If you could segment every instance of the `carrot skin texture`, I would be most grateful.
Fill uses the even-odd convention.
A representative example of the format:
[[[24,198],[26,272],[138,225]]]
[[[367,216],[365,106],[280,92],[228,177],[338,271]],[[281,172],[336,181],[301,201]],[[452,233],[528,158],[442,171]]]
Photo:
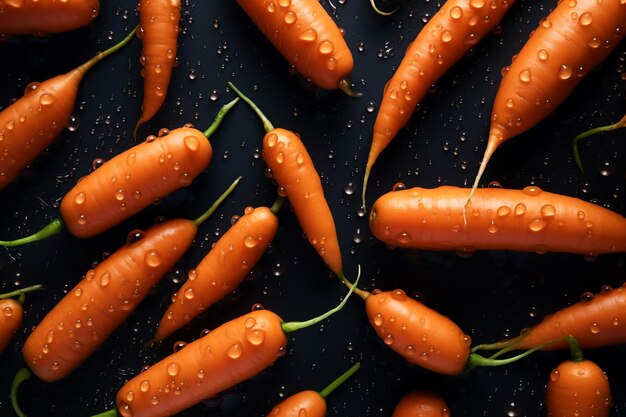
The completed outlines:
[[[294,132],[277,127],[264,135],[262,154],[264,160],[270,169],[274,178],[285,191],[288,198],[309,241],[332,271],[338,275],[343,273],[341,253],[333,217],[326,199],[320,177],[309,154],[300,138]]]
[[[438,393],[430,391],[411,391],[402,397],[396,406],[391,417],[451,417],[450,410],[446,402]]]
[[[297,393],[287,398],[275,406],[267,415],[267,417],[302,417],[303,415],[307,417],[325,417],[326,415],[327,407],[326,400],[320,396],[318,392],[311,390],[305,390]]]
[[[28,337],[23,348],[23,356],[30,369],[43,381],[54,381],[64,378],[86,360],[90,355],[129,315],[150,290],[175,264],[191,245],[198,229],[191,220],[175,219],[157,224],[146,230],[141,238],[122,247],[92,269],[85,276],[44,318]]]
[[[285,353],[287,338],[281,327],[282,319],[273,312],[266,310],[257,310],[241,316],[220,326],[201,338],[188,344],[182,349],[158,362],[126,383],[119,391],[116,398],[117,409],[122,417],[146,417],[172,415],[225,390],[256,375],[271,365]]]
[[[92,237],[118,224],[147,207],[155,201],[192,182],[209,165],[212,155],[212,147],[202,132],[190,127],[181,127],[159,137],[149,136],[147,140],[117,155],[83,178],[61,200],[60,212],[67,228],[72,235],[83,238]]]
[[[187,280],[177,292],[172,303],[167,309],[160,322],[155,337],[155,341],[163,340],[172,333],[188,323],[199,314],[234,290],[245,278],[264,253],[276,234],[278,227],[278,218],[266,207],[249,208],[245,210],[244,215],[220,238],[197,266],[190,272]]]
[[[294,66],[299,73],[321,88],[331,90],[337,89],[341,81],[346,79],[352,71],[354,65],[353,58],[340,30],[319,1],[315,0],[292,0],[288,2],[276,2],[272,0],[237,0],[237,2],[260,30],[290,64]],[[282,3],[288,4],[285,8]]]
[[[518,190],[498,188],[485,188],[477,189],[467,208],[466,222],[464,226],[463,210],[468,196],[468,189],[449,186],[443,186],[432,189],[415,188],[389,192],[380,197],[372,207],[370,215],[370,227],[375,237],[390,246],[430,250],[453,250],[470,252],[476,250],[508,250],[544,253],[549,251],[593,255],[626,251],[626,218],[603,207],[575,198],[547,192],[533,186]]]
[[[365,302],[367,317],[378,335],[389,347],[411,363],[432,371],[447,375],[456,375],[463,371],[470,357],[471,338],[467,335],[450,319],[406,295],[402,290],[380,292],[375,291],[366,297]]]
[[[9,298],[7,299],[0,300],[0,354],[7,348],[15,333],[21,326],[23,321],[23,307],[17,300]]]
[[[100,5],[98,0],[70,0],[61,2],[53,0],[25,0],[16,7],[15,2],[0,1],[0,34],[11,35],[44,35],[52,33],[65,32],[85,26],[92,22],[98,16]]]

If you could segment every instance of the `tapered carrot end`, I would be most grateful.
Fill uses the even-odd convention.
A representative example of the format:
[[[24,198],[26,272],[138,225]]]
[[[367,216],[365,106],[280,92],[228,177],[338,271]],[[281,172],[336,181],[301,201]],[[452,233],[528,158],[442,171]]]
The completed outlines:
[[[480,164],[479,170],[473,184],[469,195],[464,207],[463,211],[463,215],[464,223],[466,223],[466,210],[481,180],[482,176],[489,161],[491,157],[499,145],[503,141],[502,137],[501,132],[492,130],[489,137],[487,147],[483,156],[483,158]]]
[[[133,134],[134,143],[138,142],[137,141],[137,137],[138,131],[141,125],[145,122],[142,117],[137,122],[134,129]]]
[[[366,164],[362,188],[362,209],[365,210],[366,208],[366,192],[370,174],[371,172],[372,165],[368,160],[367,166]]]
[[[352,97],[361,97],[362,93],[354,91],[351,86],[349,80],[345,79],[343,79],[339,81],[338,86],[339,89],[348,95]]]

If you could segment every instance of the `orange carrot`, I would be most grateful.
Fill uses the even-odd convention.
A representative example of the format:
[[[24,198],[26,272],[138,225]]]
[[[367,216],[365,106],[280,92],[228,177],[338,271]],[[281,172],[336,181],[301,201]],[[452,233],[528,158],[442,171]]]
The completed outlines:
[[[41,289],[42,285],[35,285],[5,293],[0,295],[0,353],[2,353],[8,346],[16,331],[21,327],[23,319],[23,309],[22,305],[25,298],[25,293],[36,290]],[[11,297],[17,297],[19,298],[17,300]]]
[[[395,408],[392,417],[451,417],[450,409],[441,395],[433,391],[419,390],[421,391],[412,391],[404,395]]]
[[[0,35],[36,35],[40,36],[54,33],[70,31],[88,25],[97,17],[100,7],[99,0],[68,0],[64,1],[46,0],[26,0],[17,2],[4,0],[0,6]]]
[[[462,58],[467,51],[478,43],[480,39],[496,27],[515,0],[501,0],[489,2],[484,1],[448,0],[420,31],[407,49],[404,57],[394,74],[384,87],[382,99],[374,125],[372,141],[365,169],[362,193],[362,203],[365,208],[365,195],[370,172],[377,158],[410,119],[417,105],[427,93],[429,88],[451,67]]]
[[[575,339],[570,336],[568,340],[572,358],[561,363],[551,372],[546,389],[546,405],[548,417],[567,417],[571,416],[582,417],[609,417],[612,401],[608,378],[604,371],[595,363],[584,358],[580,349],[577,345]]]
[[[6,187],[16,179],[20,172],[47,148],[65,127],[71,116],[75,103],[80,82],[89,69],[106,57],[115,52],[128,43],[135,33],[134,29],[122,41],[110,48],[98,54],[80,66],[69,72],[39,83],[32,83],[28,85],[24,96],[13,103],[0,113],[0,191]]]
[[[278,219],[275,214],[281,204],[271,207],[246,207],[243,217],[237,219],[231,228],[220,238],[197,266],[188,273],[188,279],[172,298],[172,302],[161,319],[155,337],[155,341],[163,340],[175,331],[179,329],[237,287],[244,279],[265,252],[277,232],[278,226]]]
[[[579,134],[574,138],[573,145],[573,152],[575,161],[582,173],[584,171],[582,163],[580,156],[578,145],[580,141],[590,136],[598,133],[603,132],[611,131],[626,127],[626,113],[618,122],[608,125],[598,127],[590,129]]]
[[[344,276],[342,258],[334,221],[327,201],[325,197],[322,184],[313,162],[303,142],[294,132],[280,128],[274,128],[270,122],[256,105],[230,82],[229,85],[243,100],[247,102],[262,120],[266,133],[263,140],[262,157],[270,169],[273,177],[284,190],[309,241],[332,271],[339,276]]]
[[[162,106],[166,97],[177,53],[177,44],[181,11],[181,0],[141,0],[138,7],[140,19],[140,25],[137,32],[142,41],[143,48],[140,62],[143,67],[142,74],[144,81],[142,113],[135,127],[135,138],[140,125],[151,119]]]
[[[175,219],[156,224],[145,231],[135,230],[129,234],[127,243],[85,274],[84,278],[62,298],[35,328],[28,337],[23,348],[23,356],[30,369],[43,381],[56,381],[65,377],[84,362],[132,312],[148,293],[175,264],[192,244],[200,224],[214,212],[217,207],[232,191],[237,184],[238,180],[197,220]]]
[[[354,64],[352,55],[344,39],[343,34],[318,0],[237,0],[237,2],[247,14],[258,28],[296,70],[314,84],[324,89],[333,90],[338,88],[352,96],[361,96],[352,90],[348,78],[353,69]]]
[[[496,149],[504,142],[530,129],[546,117],[562,102],[566,99],[583,78],[587,74],[602,62],[622,40],[626,33],[626,3],[617,0],[601,2],[594,0],[578,0],[576,1],[559,1],[555,8],[540,24],[519,52],[507,70],[498,89],[492,111],[490,131],[486,149],[468,199],[469,200],[478,186],[487,164]]]
[[[207,168],[212,156],[212,148],[207,140],[217,128],[228,111],[239,100],[236,99],[222,107],[212,125],[203,133],[189,125],[173,130],[161,129],[158,137],[151,135],[142,143],[132,147],[114,157],[80,180],[62,199],[60,207],[61,219],[55,219],[41,230],[32,235],[11,241],[0,241],[0,246],[17,246],[45,239],[57,233],[66,227],[72,235],[83,238],[92,237],[118,224],[147,207],[155,201],[184,186],[188,185]]]
[[[571,197],[543,191],[534,185],[520,190],[497,188],[478,189],[469,205],[465,207],[467,196],[466,189],[449,186],[442,186],[434,189],[415,188],[389,192],[380,197],[375,203],[370,214],[370,227],[375,237],[391,246],[432,250],[454,250],[464,252],[487,249],[525,251],[543,253],[550,251],[593,255],[626,251],[626,218],[600,206]],[[464,219],[464,211],[467,207],[467,215]]]
[[[327,396],[329,395],[360,368],[360,363],[357,363],[332,382],[320,392],[309,390],[299,392],[287,398],[274,407],[266,417],[325,417],[327,408],[326,401]]]

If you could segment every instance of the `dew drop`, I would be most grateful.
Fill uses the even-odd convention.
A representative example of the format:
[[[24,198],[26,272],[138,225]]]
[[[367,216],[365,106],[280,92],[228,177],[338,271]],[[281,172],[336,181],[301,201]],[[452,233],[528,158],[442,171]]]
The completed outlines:
[[[239,343],[235,343],[228,348],[226,353],[229,358],[234,359],[238,359],[242,354],[242,348],[240,344]]]
[[[287,11],[284,15],[283,19],[286,24],[291,24],[295,23],[297,19],[297,15],[292,11]]]
[[[198,150],[198,149],[200,145],[198,138],[194,136],[190,135],[183,138],[183,142],[184,144],[189,150],[194,151]]]
[[[540,49],[537,54],[538,59],[541,61],[547,61],[549,58],[549,53],[548,51],[544,49]]]
[[[598,334],[600,331],[600,325],[596,322],[592,322],[590,326],[590,329],[591,333],[596,334]]]
[[[584,13],[579,16],[579,24],[584,27],[586,27],[590,25],[593,21],[593,17],[591,13],[587,12]]]
[[[144,256],[144,260],[148,266],[152,267],[156,267],[160,265],[162,261],[161,257],[157,251],[153,249],[148,251],[147,251]]]
[[[301,35],[300,33],[299,39],[306,42],[312,42],[316,40],[317,38],[317,31],[314,29],[306,29]]]
[[[255,329],[248,331],[246,334],[246,338],[250,344],[257,346],[260,345],[264,342],[266,334],[264,330],[260,329]]]
[[[530,230],[534,232],[538,232],[544,229],[547,224],[547,222],[540,218],[538,218],[531,221],[528,226]]]
[[[168,375],[172,377],[176,376],[179,372],[180,370],[180,365],[176,362],[172,362],[168,364],[166,368],[167,372]]]
[[[572,74],[573,74],[573,70],[571,66],[565,64],[561,64],[559,68],[558,73],[558,77],[563,80],[567,80],[567,79],[571,78]]]
[[[39,101],[42,106],[47,106],[53,104],[55,100],[54,96],[53,96],[50,94],[45,93],[40,96]]]
[[[450,11],[450,16],[453,20],[457,20],[462,18],[463,14],[463,12],[462,8],[458,6],[454,6]]]
[[[324,40],[319,44],[318,49],[321,54],[326,55],[331,54],[334,50],[334,45],[331,41],[327,40]]]
[[[147,392],[150,388],[150,382],[147,380],[142,380],[140,384],[140,391],[143,392]]]
[[[540,208],[540,212],[543,217],[553,217],[556,213],[556,209],[553,205],[549,204],[545,204]]]
[[[244,245],[248,248],[253,248],[257,245],[258,241],[255,237],[251,236],[246,236],[244,239]]]
[[[83,192],[78,192],[80,193],[76,194],[74,200],[77,205],[81,205],[85,202],[86,196],[87,195]]]
[[[529,83],[532,79],[532,75],[530,69],[523,69],[519,74],[519,80],[523,82],[524,83]]]
[[[111,278],[111,274],[108,272],[104,272],[101,276],[99,281],[101,286],[104,287],[106,287],[110,282]]]

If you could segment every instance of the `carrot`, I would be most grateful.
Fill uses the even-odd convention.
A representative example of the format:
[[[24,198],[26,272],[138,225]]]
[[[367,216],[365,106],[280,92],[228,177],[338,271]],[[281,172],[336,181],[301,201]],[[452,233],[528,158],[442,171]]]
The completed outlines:
[[[151,119],[162,106],[166,97],[177,53],[177,43],[181,13],[181,0],[141,0],[138,7],[140,20],[140,24],[137,34],[141,38],[143,47],[140,62],[143,67],[142,74],[144,81],[142,112],[134,131],[135,138],[140,125]]]
[[[391,417],[450,417],[451,413],[449,407],[441,395],[433,391],[421,390],[419,391],[411,391],[403,396],[396,406]]]
[[[258,374],[272,365],[275,361],[286,353],[287,334],[317,324],[341,309],[347,301],[352,291],[349,292],[339,305],[318,317],[302,322],[285,322],[276,313],[263,309],[250,312],[221,325],[204,336],[188,344],[180,350],[168,356],[139,374],[126,383],[119,391],[116,398],[116,408],[99,414],[98,417],[112,416],[133,417],[165,416],[174,414],[215,395]]]
[[[590,136],[598,133],[603,132],[611,131],[626,127],[626,113],[618,122],[608,125],[598,127],[590,129],[579,134],[574,138],[573,145],[573,152],[575,161],[581,171],[584,172],[582,162],[580,156],[578,145],[580,141]]]
[[[375,237],[391,246],[432,250],[456,250],[462,252],[487,249],[492,250],[510,250],[543,253],[550,251],[593,255],[626,251],[626,218],[603,207],[574,198],[544,191],[533,185],[520,190],[493,188],[479,189],[467,207],[468,212],[466,220],[464,214],[467,195],[466,189],[449,186],[442,186],[432,189],[414,188],[386,193],[376,201],[370,214],[370,228]]]
[[[154,225],[145,231],[136,230],[129,233],[127,243],[86,273],[83,279],[58,302],[29,335],[23,347],[23,357],[30,368],[40,379],[50,382],[64,378],[85,361],[132,312],[148,293],[175,264],[192,244],[200,224],[211,215],[237,184],[238,179],[206,212],[195,220],[175,219]]]
[[[8,346],[16,331],[21,327],[23,319],[23,309],[22,305],[24,301],[26,293],[43,288],[41,285],[35,285],[5,293],[0,295],[0,353],[2,353]],[[18,300],[14,299],[15,296],[18,296]]]
[[[99,0],[68,0],[64,1],[48,0],[26,0],[18,2],[3,1],[0,7],[0,35],[33,35],[42,36],[47,34],[70,31],[87,25],[93,21],[98,15],[100,7]]]
[[[325,197],[322,184],[313,162],[303,142],[294,132],[280,128],[274,128],[271,123],[254,103],[229,82],[229,86],[238,94],[240,98],[247,102],[261,119],[266,133],[263,139],[262,157],[271,171],[273,177],[285,192],[310,243],[316,250],[323,260],[336,275],[344,277],[342,258],[334,221],[327,201]]]
[[[39,83],[32,83],[27,86],[25,95],[3,110],[0,115],[0,191],[13,182],[24,168],[28,165],[54,141],[65,127],[71,116],[75,103],[80,82],[88,71],[98,62],[115,52],[128,43],[135,33],[135,28],[122,41],[103,52],[99,53],[88,61],[69,72]]]
[[[332,382],[320,392],[310,390],[302,391],[291,396],[282,401],[271,410],[267,417],[325,417],[327,408],[326,401],[327,396],[329,395],[360,368],[360,363],[357,363]]]
[[[460,0],[448,0],[420,31],[407,49],[404,58],[384,88],[382,99],[373,128],[373,136],[365,169],[362,193],[362,203],[365,208],[365,194],[370,173],[377,158],[410,119],[417,105],[427,93],[429,88],[451,67],[462,58],[467,51],[478,43],[480,39],[496,27],[515,0],[500,0],[491,2]]]
[[[10,241],[0,241],[0,246],[17,246],[42,240],[54,235],[66,227],[72,235],[82,238],[92,237],[118,224],[147,207],[155,201],[182,187],[190,184],[208,165],[212,156],[212,148],[206,138],[210,138],[226,114],[234,105],[238,98],[222,107],[211,126],[203,133],[189,125],[172,130],[161,129],[158,137],[151,135],[145,141],[117,155],[83,178],[65,195],[61,202],[60,209],[61,218],[53,219],[51,223],[32,235]]]
[[[277,232],[278,226],[278,218],[274,215],[284,200],[280,198],[277,205],[270,208],[261,206],[256,208],[250,206],[245,208],[243,216],[237,219],[230,229],[218,240],[197,266],[188,273],[188,279],[172,298],[172,302],[161,319],[155,337],[155,341],[161,341],[175,331],[179,329],[237,287],[244,279],[265,252]]]
[[[319,87],[330,90],[340,89],[351,96],[361,96],[352,90],[348,77],[352,71],[354,64],[351,52],[344,39],[343,34],[318,0],[237,0],[237,2],[258,28],[291,65],[303,76]]]
[[[571,416],[582,417],[609,417],[612,401],[608,378],[604,371],[593,361],[584,359],[581,351],[574,338],[570,336],[567,339],[570,345],[571,359],[561,363],[551,372],[546,389],[546,405],[548,417],[567,417]]]
[[[626,3],[619,1],[576,0],[559,2],[551,13],[545,17],[516,56],[504,75],[495,97],[487,146],[469,196],[468,202],[478,186],[487,164],[496,149],[504,142],[530,129],[542,120],[567,98],[584,76],[601,63],[622,40],[626,33]]]

